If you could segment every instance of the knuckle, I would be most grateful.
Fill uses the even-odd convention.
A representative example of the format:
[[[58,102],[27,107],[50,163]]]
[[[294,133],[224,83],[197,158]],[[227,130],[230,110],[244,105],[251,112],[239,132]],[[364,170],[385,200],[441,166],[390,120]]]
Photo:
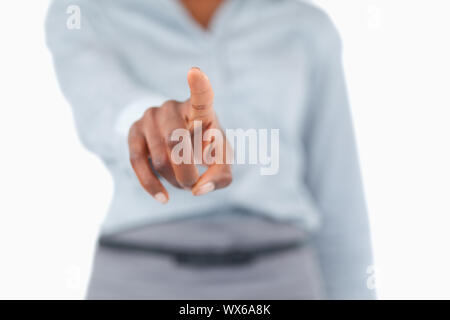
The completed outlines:
[[[162,109],[165,116],[169,120],[175,119],[179,119],[182,110],[180,102],[173,100],[169,100],[164,103],[161,108]]]
[[[189,189],[190,189],[195,185],[196,181],[195,179],[185,179],[181,181],[178,181],[178,182],[182,188]]]
[[[176,146],[180,143],[178,140],[172,140],[171,138],[171,134],[168,134],[167,138],[166,136],[166,144],[169,150],[173,150],[175,147]]]
[[[164,109],[172,109],[176,107],[179,103],[178,101],[174,100],[168,100],[162,104],[161,108]]]
[[[142,119],[145,121],[148,121],[154,119],[155,115],[156,111],[157,113],[157,108],[153,107],[149,108],[144,112]]]
[[[224,180],[224,187],[226,187],[230,185],[232,183],[233,179],[231,176],[231,175],[225,179]]]
[[[169,164],[167,156],[156,156],[158,157],[154,157],[150,160],[152,160],[152,165],[155,170],[159,172],[164,171],[167,169]]]
[[[174,147],[181,142],[188,144],[191,143],[191,137],[189,131],[184,127],[180,124],[180,126],[168,130],[163,134],[163,138],[164,142],[166,145],[170,150]]]
[[[232,182],[233,180],[233,176],[230,170],[228,171],[223,174],[223,179],[222,177],[224,186],[225,187],[229,186]]]
[[[205,103],[201,103],[203,104],[191,104],[192,108],[197,111],[203,111],[208,109],[209,107],[209,105]]]
[[[141,161],[142,161],[143,157],[142,153],[135,151],[131,151],[129,157],[130,162],[133,166],[137,164]]]
[[[143,179],[141,183],[143,188],[147,190],[152,190],[153,186],[153,181],[150,179]]]
[[[136,137],[140,130],[141,124],[140,120],[136,120],[131,126],[129,130],[129,137],[130,139]]]

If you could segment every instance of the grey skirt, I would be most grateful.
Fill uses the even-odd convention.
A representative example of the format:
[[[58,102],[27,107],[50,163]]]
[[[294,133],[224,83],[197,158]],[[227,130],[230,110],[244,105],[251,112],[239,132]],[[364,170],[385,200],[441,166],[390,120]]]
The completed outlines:
[[[203,215],[198,217],[136,228],[119,234],[102,238],[96,250],[87,299],[260,299],[324,299],[322,278],[315,250],[300,229],[290,224],[278,222],[237,210],[233,210],[220,213]]]

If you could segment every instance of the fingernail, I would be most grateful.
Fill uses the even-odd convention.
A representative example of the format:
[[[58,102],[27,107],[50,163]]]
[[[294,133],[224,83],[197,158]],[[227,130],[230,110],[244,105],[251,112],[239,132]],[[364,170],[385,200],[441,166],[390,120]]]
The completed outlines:
[[[155,200],[156,200],[161,203],[163,204],[167,203],[168,200],[166,196],[161,192],[158,193],[154,196]]]
[[[203,195],[210,192],[214,190],[215,186],[214,183],[210,182],[207,183],[199,187],[195,194],[197,196]]]

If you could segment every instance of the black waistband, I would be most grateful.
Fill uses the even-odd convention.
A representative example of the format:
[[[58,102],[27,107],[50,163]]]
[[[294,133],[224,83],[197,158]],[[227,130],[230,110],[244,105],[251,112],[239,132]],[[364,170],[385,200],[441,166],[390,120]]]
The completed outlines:
[[[201,249],[203,250],[198,250],[179,248],[174,248],[152,245],[129,241],[119,240],[110,237],[104,236],[99,239],[99,245],[103,247],[120,250],[140,252],[144,254],[163,255],[168,256],[173,259],[178,263],[182,264],[200,266],[239,265],[251,263],[256,259],[266,256],[296,249],[302,246],[302,242],[298,241],[294,242],[279,243],[271,245],[266,245],[249,249],[242,250],[235,248],[217,251]]]

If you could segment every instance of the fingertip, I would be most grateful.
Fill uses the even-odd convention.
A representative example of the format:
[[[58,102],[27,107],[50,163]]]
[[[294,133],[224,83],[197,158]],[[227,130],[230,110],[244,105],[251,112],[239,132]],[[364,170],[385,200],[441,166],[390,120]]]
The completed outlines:
[[[168,196],[167,196],[162,192],[158,192],[158,193],[154,195],[154,199],[162,204],[166,204],[167,203],[169,199],[168,200]]]
[[[208,88],[209,80],[206,74],[198,67],[193,67],[189,70],[188,74],[187,79],[192,91],[195,92],[201,92]]]
[[[197,180],[198,180],[198,175],[196,175],[195,178],[189,179],[184,179],[178,182],[184,190],[191,190],[193,189],[195,185]]]
[[[196,196],[200,196],[211,192],[215,190],[215,184],[212,182],[207,182],[195,188],[192,191],[193,195]]]
[[[197,167],[193,164],[181,164],[179,165],[174,165],[174,171],[176,179],[178,183],[183,189],[187,190],[191,190],[195,185],[199,179],[199,175]]]
[[[195,66],[193,68],[192,66],[188,72],[188,76],[197,74],[204,75],[206,75],[203,72],[199,67]]]

